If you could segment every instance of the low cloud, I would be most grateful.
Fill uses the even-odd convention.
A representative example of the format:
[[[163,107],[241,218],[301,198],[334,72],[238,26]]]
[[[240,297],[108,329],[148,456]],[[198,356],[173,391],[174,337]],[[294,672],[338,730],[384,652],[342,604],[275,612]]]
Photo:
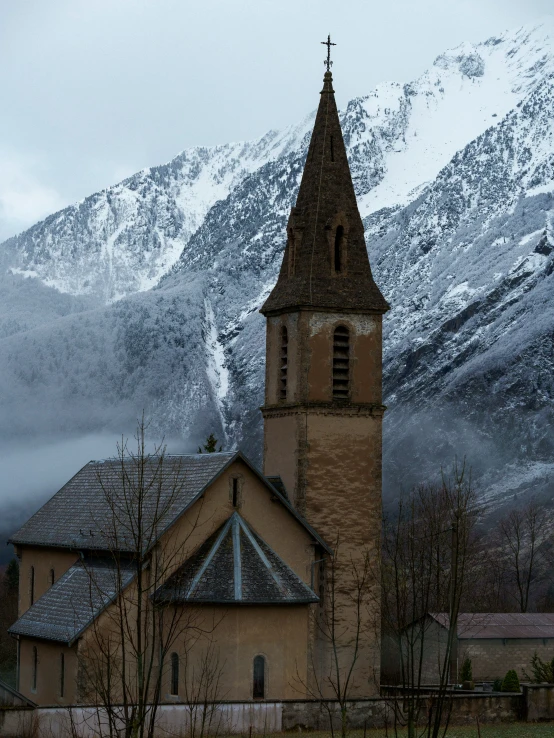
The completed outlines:
[[[56,190],[43,182],[40,173],[40,164],[30,158],[0,149],[0,241],[32,225],[38,220],[63,207],[67,204]]]

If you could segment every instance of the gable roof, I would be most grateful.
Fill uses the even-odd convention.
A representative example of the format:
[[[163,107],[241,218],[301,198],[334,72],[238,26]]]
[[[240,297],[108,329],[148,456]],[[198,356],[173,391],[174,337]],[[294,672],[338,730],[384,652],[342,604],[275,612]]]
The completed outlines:
[[[89,558],[77,562],[10,627],[8,632],[15,635],[58,641],[71,645],[87,627],[115,597],[119,590],[127,586],[136,573],[131,563],[120,563],[118,570],[112,558],[95,559]]]
[[[135,548],[133,533],[122,521],[129,520],[128,511],[118,509],[120,524],[113,534],[107,531],[106,521],[114,520],[114,507],[124,504],[115,497],[111,507],[106,490],[121,488],[123,478],[127,477],[131,484],[136,483],[137,467],[133,460],[110,459],[89,462],[47,502],[10,538],[9,542],[16,545],[29,545],[100,551],[118,550],[132,552]],[[274,485],[240,452],[182,455],[166,455],[161,474],[155,460],[144,467],[145,487],[152,485],[156,492],[151,501],[153,505],[166,505],[158,525],[158,537],[166,530],[201,496],[208,486],[236,460],[241,459],[269,491],[274,499],[283,505],[327,552],[332,553],[331,549]],[[154,515],[155,511],[146,506],[146,514]]]
[[[12,536],[10,543],[98,550],[134,550],[132,530],[125,530],[122,521],[129,517],[126,511],[120,513],[120,527],[115,536],[117,540],[107,530],[107,522],[114,519],[114,513],[105,490],[121,488],[125,476],[127,485],[137,483],[138,470],[136,462],[132,460],[109,459],[89,462],[71,479]],[[161,474],[156,459],[144,466],[144,489],[153,484],[154,494],[151,501],[167,505],[159,525],[160,533],[197,498],[203,490],[235,457],[236,453],[214,453],[165,457]]]
[[[457,636],[459,640],[487,639],[503,639],[554,638],[554,613],[460,613],[458,617],[457,630]],[[449,615],[445,613],[430,613],[430,616],[445,628],[449,628]]]
[[[196,603],[257,604],[305,604],[317,602],[319,598],[313,592],[247,524],[236,511],[153,595],[157,601],[180,603],[192,602]]]

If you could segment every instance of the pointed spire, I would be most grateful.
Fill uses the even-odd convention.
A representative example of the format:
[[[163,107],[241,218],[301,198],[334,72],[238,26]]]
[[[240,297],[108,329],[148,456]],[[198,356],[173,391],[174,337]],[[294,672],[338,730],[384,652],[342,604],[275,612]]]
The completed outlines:
[[[318,109],[296,204],[292,209],[287,228],[287,242],[278,282],[260,311],[265,314],[274,313],[301,307],[342,311],[385,312],[390,308],[373,280],[365,243],[363,225],[358,209],[335,99],[331,72],[326,70]]]

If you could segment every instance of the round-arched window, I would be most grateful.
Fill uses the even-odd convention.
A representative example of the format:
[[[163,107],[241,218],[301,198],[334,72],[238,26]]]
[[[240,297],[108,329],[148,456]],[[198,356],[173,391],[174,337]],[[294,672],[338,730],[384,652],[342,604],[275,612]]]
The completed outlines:
[[[254,658],[253,665],[253,699],[265,699],[265,659],[263,655],[258,655]]]

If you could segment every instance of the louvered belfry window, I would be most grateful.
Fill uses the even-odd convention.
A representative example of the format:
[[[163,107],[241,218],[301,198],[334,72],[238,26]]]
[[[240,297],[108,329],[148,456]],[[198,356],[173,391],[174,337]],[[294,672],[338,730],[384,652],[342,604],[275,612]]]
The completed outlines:
[[[287,396],[287,383],[288,361],[288,332],[286,326],[282,326],[281,331],[280,362],[280,379],[279,398],[282,400],[286,400]]]
[[[349,393],[349,372],[350,368],[349,363],[350,356],[349,335],[349,330],[344,326],[339,326],[334,330],[333,345],[333,399],[348,399]]]

